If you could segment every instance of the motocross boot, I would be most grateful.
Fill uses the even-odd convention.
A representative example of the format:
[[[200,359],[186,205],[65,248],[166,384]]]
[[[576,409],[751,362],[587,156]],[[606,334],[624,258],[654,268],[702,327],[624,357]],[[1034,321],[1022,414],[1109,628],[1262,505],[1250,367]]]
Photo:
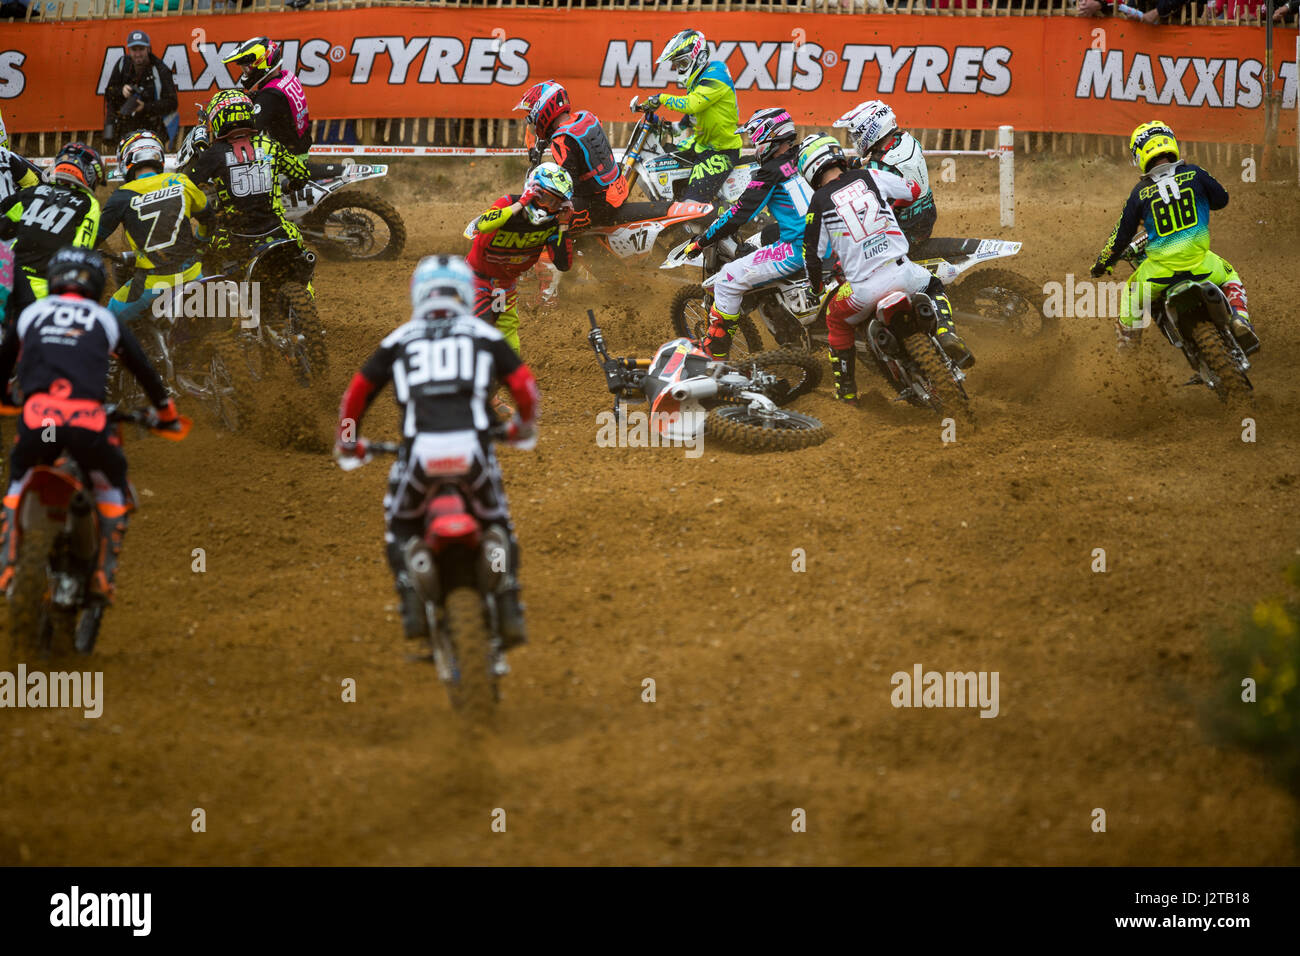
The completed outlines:
[[[1126,326],[1121,322],[1116,322],[1117,348],[1121,353],[1135,349],[1141,342],[1143,328]]]
[[[946,293],[937,293],[933,298],[938,316],[936,332],[940,345],[948,357],[963,371],[975,365],[975,357],[961,337],[956,333],[951,302]]]
[[[16,559],[17,540],[14,531],[17,519],[16,511],[18,499],[17,495],[5,496],[3,508],[0,512],[0,593],[6,593],[13,576]]]
[[[90,591],[91,597],[99,603],[110,606],[114,603],[116,570],[128,521],[126,510],[119,505],[109,505],[101,503],[99,507],[99,520],[100,542],[95,572],[92,577]]]
[[[427,638],[429,634],[424,602],[413,585],[403,556],[405,552],[404,542],[394,540],[386,543],[385,550],[394,579],[395,590],[399,600],[399,609],[405,637],[409,639]]]
[[[520,589],[518,573],[519,549],[516,537],[510,532],[509,556],[508,569],[501,582],[497,592],[498,596],[499,625],[502,641],[502,649],[506,650],[527,643],[527,636],[524,618],[524,607],[519,596]]]
[[[1228,325],[1234,338],[1248,356],[1256,352],[1260,349],[1260,341],[1249,318],[1246,295],[1243,284],[1238,281],[1231,281],[1221,286],[1232,308],[1233,315]]]
[[[710,310],[710,324],[706,334],[700,344],[702,349],[713,358],[720,360],[724,360],[728,357],[734,332],[738,323],[738,316],[724,313],[717,309],[715,304]]]
[[[831,349],[829,356],[835,384],[835,398],[850,405],[857,406],[858,400],[855,377],[856,357],[856,348],[851,346],[844,349]]]

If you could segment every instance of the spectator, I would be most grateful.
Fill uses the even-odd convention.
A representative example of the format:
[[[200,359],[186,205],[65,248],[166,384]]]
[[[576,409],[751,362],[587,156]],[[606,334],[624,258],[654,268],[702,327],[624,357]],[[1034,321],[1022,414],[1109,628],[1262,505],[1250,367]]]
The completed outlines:
[[[127,38],[126,54],[114,67],[105,91],[105,143],[115,143],[140,130],[148,130],[168,144],[179,130],[178,99],[174,79],[169,68],[151,50],[150,38],[142,30],[132,30]]]
[[[1289,2],[1275,7],[1273,18],[1275,23],[1279,23],[1286,19],[1288,15],[1293,14],[1300,8],[1300,0],[1289,0]]]
[[[1134,6],[1130,6],[1122,2],[1117,4],[1106,0],[1078,0],[1077,15],[1085,17],[1100,17],[1116,15],[1129,19],[1144,19],[1143,11]]]
[[[1244,19],[1257,19],[1261,16],[1260,9],[1264,4],[1264,0],[1210,0],[1207,4],[1207,14],[1231,20],[1236,20],[1239,14]]]

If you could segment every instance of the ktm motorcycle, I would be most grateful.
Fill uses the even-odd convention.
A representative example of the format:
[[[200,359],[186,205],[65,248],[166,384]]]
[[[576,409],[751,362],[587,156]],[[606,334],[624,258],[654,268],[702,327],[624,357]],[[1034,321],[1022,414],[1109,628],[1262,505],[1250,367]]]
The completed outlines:
[[[714,359],[686,337],[664,343],[650,360],[611,357],[593,311],[589,311],[589,340],[605,374],[607,387],[615,395],[614,418],[620,420],[620,400],[643,401],[648,405],[648,421],[664,442],[695,447],[700,438],[715,439],[722,445],[748,451],[789,451],[821,444],[830,434],[818,419],[779,406],[813,390],[820,381],[821,363],[805,353],[783,350],[748,355],[734,362]]]
[[[33,466],[23,478],[16,509],[14,573],[7,592],[11,643],[17,658],[47,657],[71,651],[90,655],[97,641],[106,605],[92,596],[90,588],[101,543],[98,511],[90,481],[72,457],[63,456],[52,465]],[[171,441],[182,441],[187,435],[193,422],[183,416],[172,426],[151,426],[148,411],[124,411],[111,404],[101,409],[109,423],[134,422]],[[7,409],[7,413],[16,414],[19,409]],[[136,502],[131,488],[131,507]]]

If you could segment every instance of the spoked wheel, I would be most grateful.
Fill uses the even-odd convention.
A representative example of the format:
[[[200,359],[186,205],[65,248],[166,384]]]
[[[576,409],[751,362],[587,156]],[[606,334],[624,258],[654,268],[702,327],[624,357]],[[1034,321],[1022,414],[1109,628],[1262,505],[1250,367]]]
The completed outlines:
[[[729,359],[729,364],[736,364],[744,369],[752,366],[764,372],[777,376],[779,380],[767,396],[780,406],[816,389],[821,381],[824,363],[807,351],[786,348],[761,352],[745,358],[741,363]]]
[[[958,387],[948,370],[935,351],[935,347],[927,336],[917,333],[904,339],[903,346],[907,353],[920,367],[927,381],[931,398],[929,405],[936,413],[955,415],[969,420],[970,412],[968,399]]]
[[[977,271],[953,283],[947,291],[955,311],[966,315],[957,314],[956,319],[973,318],[996,322],[1015,334],[1032,337],[1055,331],[1058,325],[1057,319],[1045,314],[1046,295],[1038,284],[1010,270],[991,269]]]
[[[20,544],[8,598],[10,642],[14,663],[50,656],[52,631],[48,625],[46,602],[49,580],[47,569],[50,551],[54,541],[55,529],[49,521],[38,521],[34,527],[25,530]]]
[[[391,260],[401,255],[407,238],[403,220],[395,206],[368,192],[344,190],[327,197],[303,221],[304,227],[311,231],[311,238],[319,251],[328,258],[336,260]]]
[[[264,341],[271,340],[294,371],[301,384],[306,385],[323,376],[328,367],[328,358],[325,341],[325,331],[320,321],[313,296],[303,284],[285,281],[276,292],[274,327],[264,330]]]
[[[772,412],[756,411],[747,406],[733,405],[710,409],[705,425],[705,436],[717,439],[721,443],[741,450],[756,451],[784,451],[802,449],[820,444],[829,437],[829,431],[823,423],[809,416],[783,409]]]
[[[676,335],[690,338],[698,342],[705,338],[709,324],[709,312],[712,302],[712,295],[701,285],[697,284],[679,289],[672,299],[670,310],[671,322]],[[739,317],[727,361],[734,363],[762,350],[762,341],[759,333],[751,318],[746,314]]]
[[[1197,322],[1192,329],[1192,337],[1195,342],[1202,361],[1212,374],[1215,380],[1213,390],[1222,402],[1229,405],[1246,402],[1252,391],[1249,381],[1237,367],[1231,356],[1219,330],[1210,322]]]
[[[452,705],[472,726],[487,727],[494,717],[498,697],[497,678],[494,668],[491,634],[486,620],[482,597],[475,588],[461,587],[453,590],[446,596],[442,633],[451,635],[450,644],[452,680],[444,679]],[[434,651],[435,661],[447,654],[448,648],[439,646],[439,638],[435,638]],[[440,677],[444,666],[439,662]]]

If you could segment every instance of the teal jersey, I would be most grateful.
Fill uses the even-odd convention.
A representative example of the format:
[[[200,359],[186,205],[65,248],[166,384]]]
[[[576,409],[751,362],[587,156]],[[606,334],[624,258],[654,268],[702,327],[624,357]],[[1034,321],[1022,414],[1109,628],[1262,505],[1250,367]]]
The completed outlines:
[[[1148,239],[1145,251],[1147,258],[1172,270],[1181,271],[1195,268],[1210,250],[1209,225],[1210,211],[1224,208],[1228,202],[1227,190],[1206,171],[1190,163],[1176,163],[1173,168],[1157,178],[1144,176],[1133,189],[1118,223],[1097,260],[1099,265],[1109,268],[1118,260],[1134,237],[1139,226],[1145,227]]]

